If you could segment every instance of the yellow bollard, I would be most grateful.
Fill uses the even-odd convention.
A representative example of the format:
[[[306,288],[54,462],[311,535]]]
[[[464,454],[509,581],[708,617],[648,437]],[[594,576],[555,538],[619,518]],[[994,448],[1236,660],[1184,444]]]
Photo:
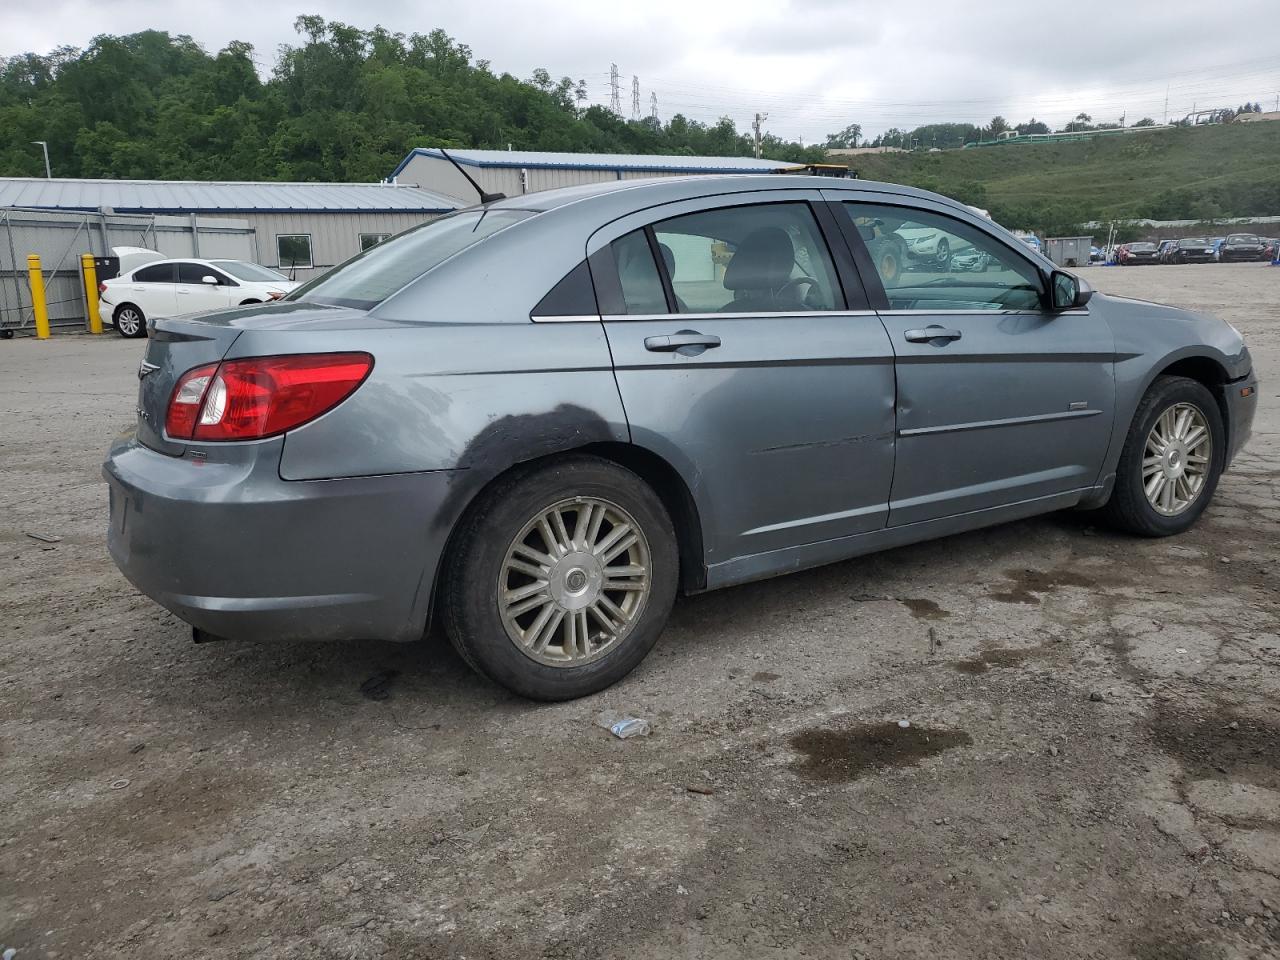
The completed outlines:
[[[95,260],[92,254],[82,254],[81,261],[88,313],[88,323],[90,334],[100,334],[104,331],[99,311],[98,288]]]
[[[30,289],[32,301],[36,333],[38,339],[50,339],[50,330],[45,291],[39,255],[32,254],[27,257]]]

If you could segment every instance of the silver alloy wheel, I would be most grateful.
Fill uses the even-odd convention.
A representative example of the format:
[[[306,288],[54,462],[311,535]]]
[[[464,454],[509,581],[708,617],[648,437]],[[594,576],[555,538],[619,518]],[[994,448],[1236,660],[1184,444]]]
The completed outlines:
[[[131,307],[125,307],[117,314],[115,321],[117,329],[124,334],[131,337],[137,334],[141,326],[141,315]]]
[[[1173,517],[1187,510],[1203,491],[1209,475],[1212,456],[1212,438],[1207,418],[1195,404],[1181,402],[1167,408],[1156,421],[1147,437],[1142,468],[1144,489],[1148,502],[1160,515]]]
[[[635,626],[641,616],[651,588],[649,543],[636,520],[619,505],[599,498],[577,497],[553,504],[530,519],[509,545],[498,577],[497,596],[500,615],[509,638],[524,654],[541,663],[562,667],[577,666],[600,657],[616,648]]]

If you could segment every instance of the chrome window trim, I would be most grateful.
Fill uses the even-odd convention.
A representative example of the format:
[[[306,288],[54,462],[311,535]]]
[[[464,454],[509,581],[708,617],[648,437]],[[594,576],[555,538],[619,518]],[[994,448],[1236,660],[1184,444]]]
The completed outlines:
[[[1016,315],[1039,316],[1057,316],[1065,314],[1075,314],[1080,315],[1089,313],[1087,309],[1075,309],[1054,311],[1038,310],[984,310],[970,309],[964,310],[926,309],[891,309],[878,312],[882,316],[930,316],[953,315],[984,316],[1007,316]]]
[[[771,319],[818,317],[928,316],[951,315],[986,316],[1012,316],[1016,315],[1037,316],[1088,315],[1087,308],[1051,312],[1039,310],[997,311],[973,310],[956,311],[934,310],[887,310],[878,312],[873,310],[839,311],[746,312],[718,313],[678,313],[622,315],[611,314],[601,315],[530,316],[530,320],[535,323],[579,323],[694,320],[731,319],[748,319],[752,318]]]
[[[686,321],[732,319],[774,319],[795,318],[877,316],[874,310],[847,311],[839,310],[816,311],[746,312],[723,312],[644,314],[604,315],[601,319],[608,322],[645,321]]]
[[[574,315],[552,316],[535,316],[531,315],[530,320],[535,323],[586,323],[591,322],[598,323],[602,320],[600,315]]]

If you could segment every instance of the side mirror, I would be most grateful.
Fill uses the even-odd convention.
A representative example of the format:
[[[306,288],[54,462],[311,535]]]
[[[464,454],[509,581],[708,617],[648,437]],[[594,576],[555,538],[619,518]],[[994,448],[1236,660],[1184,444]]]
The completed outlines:
[[[1054,271],[1050,278],[1050,285],[1052,308],[1056,311],[1084,307],[1093,296],[1093,288],[1088,282],[1064,271]]]
[[[215,285],[219,284],[217,278],[211,275],[204,275],[202,278],[202,283],[206,284]]]

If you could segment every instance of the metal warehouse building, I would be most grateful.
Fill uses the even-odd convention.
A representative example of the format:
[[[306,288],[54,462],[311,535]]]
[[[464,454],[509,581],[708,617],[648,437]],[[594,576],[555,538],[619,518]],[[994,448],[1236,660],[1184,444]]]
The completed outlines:
[[[570,153],[526,151],[447,149],[447,154],[459,163],[487,191],[513,196],[549,189],[603,181],[710,174],[767,174],[795,168],[795,163],[750,158]],[[448,195],[469,204],[476,201],[476,192],[438,148],[415,148],[390,175],[394,182]]]
[[[459,207],[455,199],[422,189],[391,184],[149,181],[0,178],[0,212],[5,208],[87,215],[89,241],[76,251],[106,254],[92,220],[117,215],[140,215],[171,232],[174,217],[187,218],[192,228],[185,231],[190,242],[175,250],[133,239],[134,245],[146,245],[172,256],[239,256],[305,278],[336,265],[383,238]],[[232,226],[221,218],[238,219],[236,226],[249,235],[248,249],[231,250],[204,235],[220,226]],[[28,251],[15,245],[16,253],[23,259]]]

